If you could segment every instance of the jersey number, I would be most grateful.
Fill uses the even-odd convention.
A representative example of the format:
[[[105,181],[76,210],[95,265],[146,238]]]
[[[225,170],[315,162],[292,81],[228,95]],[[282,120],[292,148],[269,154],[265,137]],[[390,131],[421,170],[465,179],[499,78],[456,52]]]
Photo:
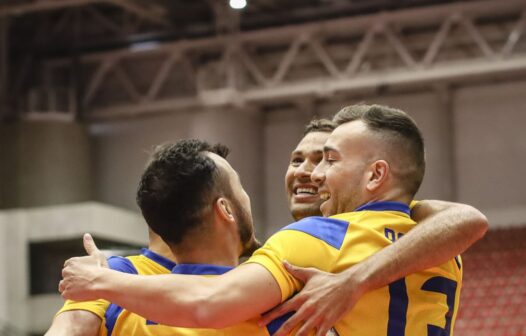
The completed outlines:
[[[388,323],[387,336],[405,336],[406,318],[408,307],[408,299],[407,290],[405,282],[405,277],[390,284],[389,287],[390,300],[389,305],[389,318]],[[451,332],[451,321],[453,314],[455,302],[455,296],[457,285],[455,281],[439,276],[428,279],[420,288],[425,291],[440,293],[445,294],[448,307],[448,311],[445,316],[446,322],[445,327],[441,328],[437,326],[428,324],[427,327],[427,336],[449,336]]]

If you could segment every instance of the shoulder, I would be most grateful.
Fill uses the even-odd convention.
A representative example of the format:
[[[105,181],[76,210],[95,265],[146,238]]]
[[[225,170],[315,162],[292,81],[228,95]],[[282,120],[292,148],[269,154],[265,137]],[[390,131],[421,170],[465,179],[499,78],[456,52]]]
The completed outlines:
[[[349,224],[349,222],[344,220],[331,218],[317,217],[308,217],[291,224],[283,228],[281,231],[285,231],[290,230],[303,232],[309,235],[319,239],[332,246],[339,249],[343,243]]]
[[[137,270],[130,258],[133,258],[131,257],[127,257],[127,258],[119,256],[111,256],[108,260],[108,265],[110,269],[125,273],[134,274],[138,274]]]

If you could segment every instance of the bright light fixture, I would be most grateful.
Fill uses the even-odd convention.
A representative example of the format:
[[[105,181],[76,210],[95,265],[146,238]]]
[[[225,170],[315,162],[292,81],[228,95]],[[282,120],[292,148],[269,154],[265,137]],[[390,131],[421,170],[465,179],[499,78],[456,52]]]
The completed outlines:
[[[246,0],[230,0],[229,3],[230,7],[234,9],[244,9],[247,4]]]

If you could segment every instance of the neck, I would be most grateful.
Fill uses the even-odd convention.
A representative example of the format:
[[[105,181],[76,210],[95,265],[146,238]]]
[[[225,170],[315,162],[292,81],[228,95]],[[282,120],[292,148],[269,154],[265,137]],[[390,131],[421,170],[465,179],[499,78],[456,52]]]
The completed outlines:
[[[222,266],[229,266],[234,267],[238,265],[240,251],[238,247],[239,244],[231,243],[221,235],[208,235],[203,232],[197,237],[189,237],[176,246],[172,246],[172,251],[179,264],[206,264]]]
[[[220,252],[218,249],[211,248],[209,244],[202,246],[195,246],[191,249],[188,249],[183,246],[185,244],[179,244],[178,246],[173,248],[173,252],[179,264],[205,264],[223,266],[229,266],[234,267],[238,265],[238,256],[227,253],[217,253]]]
[[[389,201],[392,202],[398,202],[403,203],[409,205],[413,198],[410,196],[403,190],[396,188],[392,188],[387,191],[375,194],[371,194],[368,198],[359,205],[354,208],[359,208],[359,207],[368,203]]]
[[[149,231],[149,244],[148,248],[153,252],[175,262],[179,262],[178,261],[167,244],[156,234],[151,231]]]

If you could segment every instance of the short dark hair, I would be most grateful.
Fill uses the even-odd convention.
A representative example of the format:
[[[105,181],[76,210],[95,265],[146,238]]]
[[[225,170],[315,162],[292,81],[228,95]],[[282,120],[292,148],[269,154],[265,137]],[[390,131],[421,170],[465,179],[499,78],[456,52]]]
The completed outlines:
[[[425,169],[425,156],[424,141],[421,133],[413,119],[408,115],[404,111],[386,106],[380,105],[373,105],[359,104],[342,108],[333,118],[333,122],[338,126],[352,121],[360,120],[371,130],[375,132],[380,133],[388,139],[390,144],[394,144],[397,148],[398,153],[405,153],[407,159],[409,159],[405,176],[402,176],[405,182],[407,190],[413,197],[418,190],[424,177]]]
[[[218,168],[213,159],[205,153],[210,152],[225,158],[229,151],[226,146],[219,144],[212,146],[205,141],[190,139],[192,140],[181,140],[175,143],[167,143],[156,147],[151,159],[140,180],[137,195],[137,202],[146,221],[150,228],[169,244],[178,245],[185,237],[187,233],[201,226],[207,209],[217,197],[223,194],[230,194],[229,183],[223,183],[225,178]]]
[[[310,133],[317,132],[322,132],[331,133],[336,127],[335,123],[333,121],[326,119],[312,119],[305,127],[303,135],[304,136]]]

